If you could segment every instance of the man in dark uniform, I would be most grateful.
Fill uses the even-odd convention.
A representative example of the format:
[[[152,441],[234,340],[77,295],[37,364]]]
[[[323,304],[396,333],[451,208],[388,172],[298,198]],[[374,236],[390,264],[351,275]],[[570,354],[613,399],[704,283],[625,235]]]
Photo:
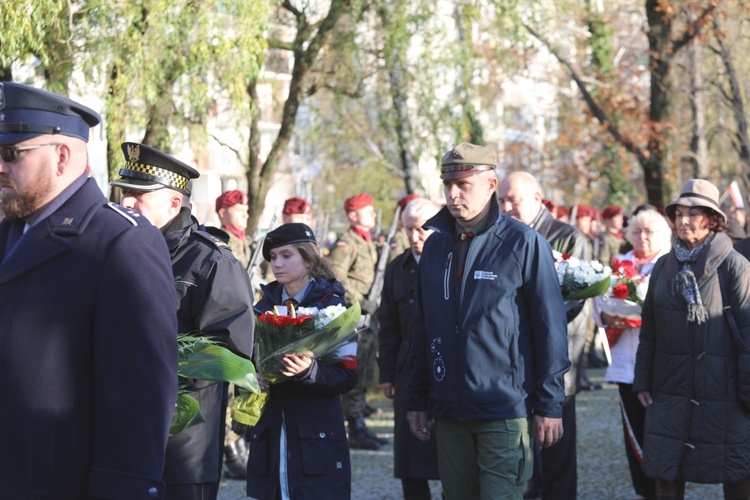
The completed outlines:
[[[24,85],[0,82],[0,206],[7,217],[0,225],[0,300],[0,398],[4,403],[0,418],[0,497],[9,499],[32,498],[80,499],[87,498],[164,498],[165,487],[162,478],[165,448],[177,392],[177,325],[174,311],[173,284],[167,248],[158,230],[138,215],[108,202],[94,180],[88,177],[87,143],[90,129],[101,121],[97,113],[69,99]]]
[[[568,312],[567,334],[568,338],[568,351],[571,367],[564,377],[565,401],[563,405],[562,419],[564,431],[562,438],[554,445],[541,450],[541,468],[535,466],[534,477],[531,482],[532,489],[541,485],[543,499],[574,499],[577,495],[576,421],[575,396],[581,389],[581,374],[586,336],[587,321],[590,315],[590,302],[586,300],[582,307],[571,308]],[[517,171],[509,174],[498,186],[498,196],[501,210],[507,215],[533,228],[548,241],[553,250],[584,260],[589,260],[591,256],[587,237],[573,226],[552,217],[542,202],[543,196],[540,183],[528,172]]]
[[[332,249],[330,257],[334,273],[345,289],[345,299],[348,304],[360,303],[363,313],[373,315],[377,310],[376,302],[367,298],[375,278],[377,259],[377,250],[372,240],[370,231],[375,227],[377,215],[373,207],[374,200],[371,195],[363,192],[346,199],[343,205],[350,223],[348,231],[342,234]],[[380,440],[365,424],[366,392],[374,380],[374,369],[376,364],[377,340],[375,329],[371,327],[361,331],[358,337],[357,356],[358,379],[356,388],[341,397],[348,426],[350,447],[376,450],[388,441]]]
[[[252,352],[254,325],[250,287],[248,275],[223,241],[201,230],[188,209],[182,206],[183,198],[189,194],[186,189],[189,180],[200,175],[195,169],[151,147],[133,143],[124,143],[122,147],[127,163],[120,173],[121,178],[111,183],[123,190],[122,205],[141,213],[160,229],[166,240],[171,257],[177,301],[178,331],[182,333],[197,332],[219,340],[236,353],[249,358]],[[227,391],[225,383],[190,380],[191,395],[199,402],[201,413],[206,422],[192,427],[170,438],[168,442],[164,478],[167,483],[167,497],[182,500],[216,498],[222,467]]]

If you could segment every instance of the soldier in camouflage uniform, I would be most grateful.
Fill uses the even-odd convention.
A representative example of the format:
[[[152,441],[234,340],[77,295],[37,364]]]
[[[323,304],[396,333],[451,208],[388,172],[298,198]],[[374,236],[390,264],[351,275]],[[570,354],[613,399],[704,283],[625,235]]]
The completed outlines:
[[[373,207],[373,198],[369,194],[361,193],[345,200],[344,207],[351,225],[349,230],[341,235],[331,251],[331,262],[336,278],[344,285],[346,302],[350,305],[359,302],[365,314],[374,315],[378,305],[367,297],[375,277],[377,261],[377,253],[375,245],[371,238],[370,230],[375,227],[377,216]],[[360,333],[358,338],[357,361],[358,380],[355,389],[344,395],[342,399],[345,414],[349,428],[349,443],[352,448],[377,450],[384,443],[367,428],[364,419],[367,389],[374,381],[377,347],[376,329],[371,326]]]
[[[223,230],[229,235],[228,245],[236,259],[242,264],[244,268],[247,268],[252,256],[251,247],[251,239],[245,233],[249,216],[248,211],[247,196],[243,191],[237,190],[231,190],[223,193],[216,199],[215,207]]]

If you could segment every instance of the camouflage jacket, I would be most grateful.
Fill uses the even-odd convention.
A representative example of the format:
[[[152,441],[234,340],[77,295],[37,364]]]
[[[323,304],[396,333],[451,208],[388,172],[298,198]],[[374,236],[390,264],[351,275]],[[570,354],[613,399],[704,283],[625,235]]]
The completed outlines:
[[[331,251],[330,257],[334,273],[345,289],[345,299],[348,304],[352,304],[361,300],[367,296],[374,280],[377,262],[377,251],[374,243],[365,241],[350,228],[350,229],[340,236]]]

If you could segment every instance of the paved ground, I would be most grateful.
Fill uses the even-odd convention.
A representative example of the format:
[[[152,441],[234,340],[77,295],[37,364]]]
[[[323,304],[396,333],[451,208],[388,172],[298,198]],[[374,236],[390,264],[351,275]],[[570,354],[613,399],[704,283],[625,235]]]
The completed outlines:
[[[577,397],[579,500],[631,500],[633,496],[624,448],[616,386],[605,384],[603,390],[581,393]],[[351,452],[353,475],[352,500],[397,500],[402,498],[400,482],[392,477],[392,446],[387,446],[376,452],[357,450]],[[392,439],[392,410],[389,400],[374,400],[373,404],[380,407],[381,411],[368,420],[368,424],[378,435]],[[722,498],[721,486],[717,485],[698,485],[688,484],[685,499],[692,500]],[[241,481],[224,480],[219,493],[219,500],[232,500],[245,498],[245,484]],[[604,369],[588,370],[590,380],[601,382]],[[440,483],[435,481],[432,485],[433,499],[440,499]]]

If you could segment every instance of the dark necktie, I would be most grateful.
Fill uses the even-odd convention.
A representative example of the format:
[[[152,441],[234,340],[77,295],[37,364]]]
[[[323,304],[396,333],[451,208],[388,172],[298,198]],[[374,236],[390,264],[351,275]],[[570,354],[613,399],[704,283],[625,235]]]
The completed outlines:
[[[6,243],[5,252],[3,258],[7,257],[11,252],[14,247],[23,235],[23,230],[26,222],[22,220],[12,221],[11,226],[10,226]]]
[[[475,236],[470,232],[463,232],[458,235],[460,241],[459,243],[458,256],[457,275],[460,280],[463,274],[467,255],[471,240]]]

